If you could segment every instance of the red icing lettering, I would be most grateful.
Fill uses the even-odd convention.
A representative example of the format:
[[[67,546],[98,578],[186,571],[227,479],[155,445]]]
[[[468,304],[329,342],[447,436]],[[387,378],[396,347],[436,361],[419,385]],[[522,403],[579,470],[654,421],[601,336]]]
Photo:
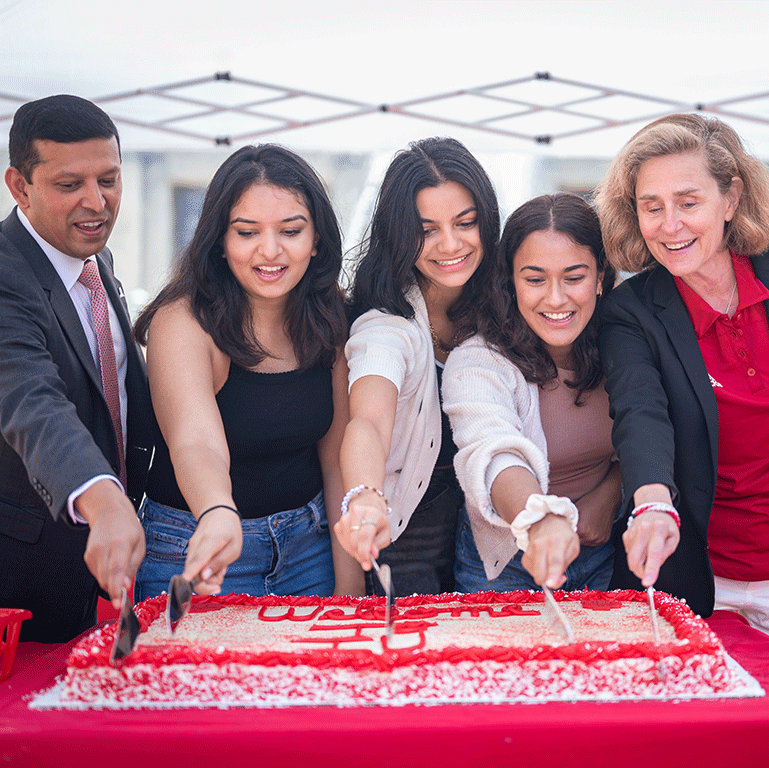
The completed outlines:
[[[618,609],[622,607],[622,603],[616,600],[607,599],[605,600],[584,600],[580,601],[583,608],[598,611],[606,611],[614,609]]]

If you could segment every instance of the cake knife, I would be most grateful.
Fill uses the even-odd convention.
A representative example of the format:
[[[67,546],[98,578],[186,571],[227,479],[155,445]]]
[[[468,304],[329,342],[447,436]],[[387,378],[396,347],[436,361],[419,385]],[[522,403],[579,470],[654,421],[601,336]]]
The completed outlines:
[[[126,589],[123,586],[121,596],[121,606],[114,640],[110,655],[110,664],[114,666],[116,662],[127,656],[133,648],[140,629],[140,623],[134,611]]]
[[[393,603],[391,570],[388,564],[379,565],[372,555],[371,561],[376,572],[378,578],[385,592],[385,617],[386,635],[388,643],[392,640],[393,630],[393,620],[392,601]]]
[[[647,586],[647,595],[655,645],[659,648],[660,644],[660,636],[654,600],[654,586]],[[666,679],[666,666],[661,655],[658,661],[658,674],[661,680]]]
[[[560,621],[565,634],[566,638],[569,643],[573,643],[575,639],[574,633],[570,623],[555,599],[549,587],[543,584],[542,589],[545,595],[546,603],[553,611]]]
[[[167,627],[170,634],[174,634],[179,622],[190,610],[192,594],[194,589],[200,581],[200,577],[195,576],[191,582],[187,581],[180,573],[171,577],[167,592],[167,601],[165,615]]]

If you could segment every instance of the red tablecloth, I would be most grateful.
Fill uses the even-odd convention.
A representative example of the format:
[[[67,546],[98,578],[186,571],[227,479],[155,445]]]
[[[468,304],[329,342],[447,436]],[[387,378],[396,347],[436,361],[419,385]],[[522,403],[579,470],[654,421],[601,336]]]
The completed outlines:
[[[70,645],[54,646],[29,643],[20,645],[11,678],[0,684],[0,765],[30,768],[102,767],[233,768],[240,766],[300,766],[304,768],[359,766],[378,768],[438,766],[442,768],[553,766],[568,768],[649,768],[703,766],[769,767],[769,698],[670,702],[566,703],[337,709],[324,708],[140,711],[33,711],[26,706],[29,695],[49,686],[55,676],[63,672]],[[737,615],[718,611],[708,623],[721,637],[729,653],[769,691],[769,636],[750,628]]]

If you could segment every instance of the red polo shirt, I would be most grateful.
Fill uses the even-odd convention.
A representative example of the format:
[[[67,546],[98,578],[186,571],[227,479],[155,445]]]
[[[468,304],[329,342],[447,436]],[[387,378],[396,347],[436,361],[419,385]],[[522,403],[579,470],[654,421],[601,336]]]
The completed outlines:
[[[713,309],[681,279],[676,277],[675,281],[692,320],[702,354],[715,394],[719,414],[718,467],[715,501],[710,519],[708,538],[710,556],[715,575],[739,581],[769,580],[769,324],[763,301],[769,298],[769,289],[755,277],[752,264],[747,257],[732,255],[740,303],[732,318]]]

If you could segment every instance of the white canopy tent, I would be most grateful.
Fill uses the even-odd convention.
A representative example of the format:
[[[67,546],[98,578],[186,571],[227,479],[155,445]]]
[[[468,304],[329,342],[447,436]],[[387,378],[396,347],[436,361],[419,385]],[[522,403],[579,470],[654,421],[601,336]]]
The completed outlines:
[[[380,177],[393,152],[415,138],[447,134],[462,140],[483,162],[496,184],[504,212],[531,195],[563,184],[563,176],[541,170],[549,163],[574,164],[569,188],[589,188],[609,159],[641,125],[663,113],[700,109],[717,114],[734,126],[757,155],[769,160],[769,68],[766,51],[769,5],[765,0],[648,0],[644,3],[616,0],[285,0],[216,0],[145,0],[97,5],[79,0],[0,0],[0,153],[4,153],[12,115],[22,102],[54,93],[73,92],[99,102],[118,123],[125,160],[123,210],[111,241],[124,282],[138,304],[157,286],[175,251],[174,190],[204,185],[222,158],[240,144],[275,140],[305,154],[331,184],[349,246],[360,239]],[[10,207],[10,196],[1,190],[2,213]]]
[[[432,133],[450,133],[483,150],[609,157],[636,128],[660,113],[703,108],[723,115],[746,137],[756,152],[769,157],[769,67],[766,56],[769,4],[763,0],[653,0],[643,3],[594,0],[341,0],[315,1],[167,0],[93,5],[81,0],[0,0],[0,41],[3,65],[0,77],[0,142],[4,144],[13,112],[22,101],[57,92],[74,92],[100,102],[119,121],[125,149],[210,148],[218,137],[234,144],[275,138],[298,148],[339,151],[395,149],[413,138]]]

